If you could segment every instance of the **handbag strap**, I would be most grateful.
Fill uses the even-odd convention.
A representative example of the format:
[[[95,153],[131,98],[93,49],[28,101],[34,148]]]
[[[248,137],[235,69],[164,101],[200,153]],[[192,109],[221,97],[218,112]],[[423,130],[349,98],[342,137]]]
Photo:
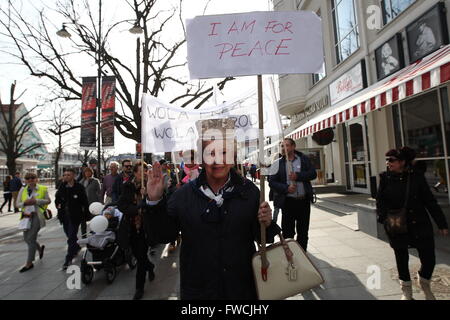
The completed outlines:
[[[261,265],[261,274],[263,281],[267,281],[267,271],[269,267],[270,264],[267,258],[266,247],[266,227],[264,223],[260,223],[261,234],[261,238],[260,253],[262,262]]]
[[[267,281],[268,277],[267,275],[267,271],[270,265],[270,263],[267,258],[266,237],[266,233],[265,226],[261,225],[261,237],[260,254],[262,262],[261,267],[261,273],[263,281]],[[280,236],[280,241],[285,253],[286,258],[288,262],[292,267],[293,263],[293,253],[290,249],[285,239],[281,233],[278,234],[279,238]]]

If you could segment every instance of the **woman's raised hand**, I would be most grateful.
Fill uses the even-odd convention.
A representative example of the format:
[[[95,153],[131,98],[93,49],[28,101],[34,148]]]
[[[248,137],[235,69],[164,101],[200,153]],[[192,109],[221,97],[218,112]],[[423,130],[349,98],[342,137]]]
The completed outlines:
[[[150,201],[157,201],[161,199],[163,195],[165,187],[164,183],[164,179],[161,166],[159,162],[155,162],[152,169],[148,170],[147,174],[148,178],[147,187],[147,194]]]

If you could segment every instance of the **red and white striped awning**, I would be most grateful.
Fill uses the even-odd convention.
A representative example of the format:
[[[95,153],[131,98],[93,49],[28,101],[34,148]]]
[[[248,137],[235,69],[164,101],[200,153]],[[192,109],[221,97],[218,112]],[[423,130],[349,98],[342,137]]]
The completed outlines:
[[[447,45],[432,54],[405,68],[393,75],[369,87],[319,114],[288,135],[288,137],[296,140],[302,137],[308,136],[325,129],[358,117],[420,93],[440,85],[450,80],[450,45]]]

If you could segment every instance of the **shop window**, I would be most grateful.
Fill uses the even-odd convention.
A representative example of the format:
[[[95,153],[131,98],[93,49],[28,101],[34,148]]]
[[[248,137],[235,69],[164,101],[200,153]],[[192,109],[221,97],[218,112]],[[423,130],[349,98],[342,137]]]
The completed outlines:
[[[439,204],[444,205],[448,205],[448,185],[447,187],[448,179],[448,175],[446,165],[446,161],[442,158],[432,160],[424,161],[420,161],[420,167],[424,172],[425,178],[429,186],[431,191],[437,200]]]
[[[431,92],[401,104],[402,118],[404,138],[405,145],[416,150],[418,158],[427,158],[444,156],[443,143],[443,138],[441,128],[441,124],[438,99],[436,92]]]
[[[332,0],[332,12],[334,25],[335,41],[335,49],[338,64],[345,60],[357,50],[360,46],[359,39],[359,33],[354,0]]]
[[[325,55],[324,57],[324,61],[322,69],[323,72],[320,73],[316,73],[312,75],[312,77],[313,85],[314,85],[326,77]],[[321,10],[319,10],[315,13],[320,17],[321,17]]]
[[[448,157],[450,153],[450,110],[448,93],[447,88],[442,88],[440,91],[441,97],[444,120],[444,127],[446,142]]]
[[[412,4],[417,0],[381,0],[383,15],[383,20],[384,24],[386,24],[395,19],[399,14],[405,10]]]
[[[399,105],[394,105],[393,107],[392,105],[392,109],[394,128],[395,144],[396,148],[401,148],[403,145],[401,133],[401,128],[400,113],[400,109]]]

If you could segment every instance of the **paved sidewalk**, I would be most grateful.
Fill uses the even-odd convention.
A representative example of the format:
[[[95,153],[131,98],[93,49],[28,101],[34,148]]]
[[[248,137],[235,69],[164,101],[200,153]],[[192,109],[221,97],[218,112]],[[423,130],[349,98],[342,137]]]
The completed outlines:
[[[400,298],[401,292],[396,277],[394,253],[388,244],[358,231],[354,231],[334,221],[335,215],[316,208],[312,208],[309,249],[309,255],[325,278],[325,284],[321,287],[304,294],[293,297],[288,300],[328,300],[333,299],[356,300],[395,300]],[[17,224],[17,215],[0,215],[0,295],[0,299],[113,299],[129,300],[133,297],[135,271],[130,271],[126,266],[121,269],[115,281],[108,286],[103,272],[96,272],[93,282],[88,286],[82,285],[81,290],[67,288],[66,281],[70,275],[61,269],[66,250],[66,239],[59,223],[55,218],[48,223],[46,228],[40,231],[39,242],[46,245],[45,255],[42,261],[36,260],[34,269],[22,274],[18,271],[25,261],[27,249],[21,234],[14,230]],[[156,299],[160,300],[179,299],[179,289],[178,250],[169,256],[165,246],[160,246],[155,256],[156,268],[156,277],[154,281],[146,284],[144,299]],[[450,254],[438,251],[436,271],[433,283],[438,299],[450,300]],[[380,289],[367,289],[366,284],[370,275],[367,269],[371,266],[378,266],[380,271]],[[412,249],[410,262],[411,270],[416,270],[420,264],[416,254]],[[416,286],[414,296],[418,299],[425,299]],[[73,261],[79,266],[80,255]]]

